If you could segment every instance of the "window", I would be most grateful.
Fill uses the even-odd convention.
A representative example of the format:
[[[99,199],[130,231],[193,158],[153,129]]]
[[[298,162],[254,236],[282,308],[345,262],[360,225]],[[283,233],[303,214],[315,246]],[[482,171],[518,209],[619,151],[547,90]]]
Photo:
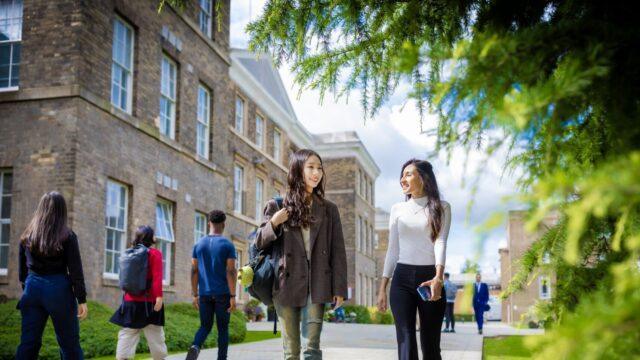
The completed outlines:
[[[244,186],[244,169],[238,165],[234,165],[234,194],[233,201],[234,199],[233,206],[234,212],[239,213],[243,213],[244,193],[243,194]]]
[[[366,236],[365,232],[366,232],[364,220],[362,217],[359,217],[360,221],[360,251],[363,252],[365,251],[365,236]]]
[[[370,225],[369,228],[369,252],[372,256],[373,255],[374,243],[374,239],[375,233],[373,225]]]
[[[255,142],[258,147],[262,149],[264,148],[264,120],[260,115],[256,115],[256,122],[255,126],[256,126]]]
[[[112,181],[107,181],[105,219],[106,240],[105,247],[105,263],[104,272],[105,276],[115,275],[119,275],[119,256],[126,246],[126,240],[128,197],[128,190],[125,185]]]
[[[274,129],[273,142],[274,142],[273,147],[273,156],[275,160],[279,163],[281,162],[281,134],[279,130],[278,129]]]
[[[240,269],[242,263],[243,257],[243,251],[241,250],[236,250],[236,258],[235,267],[237,271]],[[242,294],[243,288],[240,281],[236,281],[236,287],[235,292],[236,296],[236,300],[241,299],[242,299]]]
[[[244,134],[244,101],[241,97],[237,96],[236,99],[235,120],[235,129],[238,133],[243,134]]]
[[[210,91],[202,85],[198,85],[198,92],[197,115],[197,154],[202,157],[209,159],[209,153],[210,113]]]
[[[172,139],[175,139],[176,102],[176,90],[177,68],[175,62],[165,55],[163,55],[161,63],[161,86],[160,109],[160,133]]]
[[[19,83],[19,71],[21,48],[22,22],[23,16],[23,5],[22,0],[0,0],[0,90],[17,90]]]
[[[195,214],[194,235],[194,243],[196,242],[207,234],[207,216],[204,214],[200,212],[196,212]]]
[[[199,0],[199,23],[200,29],[207,37],[211,37],[212,25],[212,0]]]
[[[355,241],[356,251],[360,251],[360,216],[356,216],[355,227],[356,228]]]
[[[364,234],[363,239],[363,248],[362,252],[366,254],[368,253],[368,248],[369,232],[369,228],[368,223],[367,221],[363,219]]]
[[[171,284],[171,269],[172,247],[175,240],[174,235],[173,218],[174,208],[173,204],[165,200],[159,199],[156,204],[156,239],[158,247],[162,253],[163,261],[163,284]]]
[[[132,107],[133,62],[134,34],[133,28],[122,19],[118,17],[114,20],[113,31],[112,60],[111,98],[112,105],[128,113],[131,113]]]
[[[540,299],[550,299],[551,297],[551,289],[550,278],[547,276],[540,276],[539,279],[539,293]]]
[[[261,178],[256,178],[255,201],[255,218],[258,222],[262,220],[262,208],[263,200],[264,186],[264,182]]]
[[[7,275],[10,244],[11,207],[12,193],[12,172],[5,170],[0,172],[0,275]]]

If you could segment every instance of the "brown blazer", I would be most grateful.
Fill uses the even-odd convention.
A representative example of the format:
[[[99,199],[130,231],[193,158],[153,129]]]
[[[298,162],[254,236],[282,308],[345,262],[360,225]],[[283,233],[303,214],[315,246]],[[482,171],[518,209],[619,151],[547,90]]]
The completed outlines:
[[[347,271],[346,254],[340,217],[337,206],[328,200],[322,200],[314,195],[311,212],[315,220],[311,225],[310,234],[310,266],[308,266],[302,233],[299,227],[291,228],[283,224],[274,230],[269,220],[278,210],[277,202],[272,199],[266,205],[264,209],[264,221],[257,231],[256,244],[258,248],[266,248],[277,239],[277,235],[282,235],[283,245],[283,253],[277,275],[279,290],[274,289],[274,299],[283,306],[301,307],[306,305],[310,286],[312,304],[331,303],[333,296],[347,297]]]

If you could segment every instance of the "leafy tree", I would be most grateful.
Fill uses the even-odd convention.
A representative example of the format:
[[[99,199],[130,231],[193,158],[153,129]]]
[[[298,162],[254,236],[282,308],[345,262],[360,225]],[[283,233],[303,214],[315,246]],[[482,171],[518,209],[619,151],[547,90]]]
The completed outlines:
[[[462,266],[461,271],[461,273],[464,273],[475,274],[481,271],[480,270],[479,264],[469,259],[466,259]]]
[[[488,158],[501,148],[508,148],[508,170],[520,169],[519,183],[523,201],[529,203],[528,230],[536,229],[545,215],[556,210],[562,220],[533,245],[523,257],[520,270],[506,292],[518,291],[539,268],[546,267],[557,275],[557,286],[551,306],[545,306],[543,315],[552,327],[537,345],[536,358],[602,359],[629,359],[640,353],[640,276],[637,263],[640,256],[640,33],[636,14],[625,1],[465,0],[454,1],[434,0],[272,0],[267,3],[261,17],[248,26],[252,50],[270,53],[278,63],[285,61],[292,66],[299,87],[344,96],[359,89],[365,116],[373,116],[400,84],[407,83],[412,89],[407,98],[415,101],[422,115],[428,111],[438,113],[436,150],[450,154],[453,147],[482,148]],[[550,253],[551,264],[541,262],[544,253]]]

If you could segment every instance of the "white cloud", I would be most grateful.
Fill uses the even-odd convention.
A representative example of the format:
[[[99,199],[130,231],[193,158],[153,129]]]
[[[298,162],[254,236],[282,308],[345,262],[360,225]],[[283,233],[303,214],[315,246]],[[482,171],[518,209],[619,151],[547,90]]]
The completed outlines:
[[[365,122],[360,102],[360,91],[352,91],[348,99],[335,100],[332,94],[326,94],[323,104],[319,104],[320,97],[318,91],[305,91],[299,95],[297,86],[292,85],[294,77],[284,63],[280,70],[282,79],[298,118],[310,132],[356,131],[382,171],[376,183],[376,206],[389,210],[392,204],[404,200],[398,180],[401,165],[410,158],[423,158],[434,149],[435,139],[420,132],[419,115],[414,103],[405,101],[410,85],[402,82],[387,104],[380,110],[376,117]],[[482,242],[473,229],[484,221],[494,211],[504,212],[518,205],[512,201],[505,203],[502,198],[516,193],[512,178],[500,179],[505,157],[505,151],[499,151],[484,164],[482,151],[471,151],[465,168],[465,150],[455,149],[448,164],[443,154],[434,159],[429,159],[433,164],[442,195],[452,206],[452,220],[447,253],[447,272],[458,273],[465,259],[477,260],[484,273],[499,272],[498,245],[506,240],[506,225],[493,231]],[[231,27],[232,47],[245,47],[248,38],[243,29],[249,21],[249,16],[255,20],[264,5],[264,0],[232,2]],[[479,188],[469,215],[467,209],[472,196],[471,185],[476,170],[482,166],[485,172],[479,183]],[[423,131],[437,126],[437,116],[428,114],[423,123]]]

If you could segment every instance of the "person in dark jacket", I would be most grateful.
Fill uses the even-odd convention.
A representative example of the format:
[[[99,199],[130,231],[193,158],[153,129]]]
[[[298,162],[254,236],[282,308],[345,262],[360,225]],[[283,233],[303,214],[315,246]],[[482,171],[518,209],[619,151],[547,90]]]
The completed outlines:
[[[335,303],[335,308],[339,308],[347,295],[347,271],[346,254],[339,212],[337,206],[324,198],[324,184],[325,176],[320,156],[312,150],[303,149],[291,154],[288,177],[288,190],[281,210],[275,200],[270,200],[266,205],[264,211],[264,221],[257,231],[256,244],[258,248],[264,249],[277,243],[283,250],[274,287],[274,303],[277,313],[283,324],[283,343],[285,359],[299,359],[302,347],[305,359],[321,359],[320,341],[325,303]],[[302,346],[300,342],[301,333],[303,338]]]
[[[164,315],[162,281],[163,274],[162,259],[162,254],[159,250],[152,247],[155,242],[153,228],[145,225],[137,228],[132,246],[143,245],[148,248],[148,265],[147,277],[148,291],[140,295],[135,295],[125,292],[123,302],[110,319],[111,322],[122,327],[118,334],[118,339],[116,351],[116,360],[133,359],[140,337],[140,332],[144,332],[153,360],[164,359],[168,354],[165,340],[164,327],[165,319]]]
[[[478,334],[483,334],[484,311],[488,311],[488,303],[489,299],[488,284],[481,282],[481,276],[479,272],[476,276],[476,282],[472,285],[474,286],[473,299],[473,306],[478,330]]]
[[[19,260],[19,279],[23,288],[23,293],[17,305],[22,317],[21,338],[16,354],[16,359],[37,359],[42,342],[42,336],[47,320],[51,316],[62,359],[83,359],[83,352],[80,345],[79,332],[79,320],[86,318],[88,311],[86,303],[86,293],[82,265],[77,236],[68,226],[66,201],[59,192],[50,192],[43,195],[32,218],[20,239]]]

